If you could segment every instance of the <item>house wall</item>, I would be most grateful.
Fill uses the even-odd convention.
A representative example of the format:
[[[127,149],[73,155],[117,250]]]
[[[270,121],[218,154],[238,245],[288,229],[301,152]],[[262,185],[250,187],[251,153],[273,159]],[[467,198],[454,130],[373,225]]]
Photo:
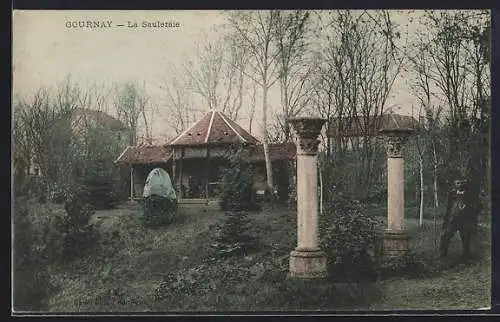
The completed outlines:
[[[345,140],[346,142],[346,149],[350,151],[351,150],[353,150],[355,146],[358,146],[358,148],[362,148],[364,144],[364,138],[362,137],[349,137]],[[330,137],[328,138],[330,145],[330,152],[334,153],[335,149],[335,145],[341,144],[341,141],[334,137]],[[374,136],[367,139],[372,144],[383,144],[383,140],[379,137],[378,136]]]
[[[182,198],[206,198],[207,196],[206,190],[208,184],[209,193],[208,198],[214,197],[215,189],[220,179],[224,167],[227,166],[227,161],[219,158],[212,158],[209,159],[205,158],[192,158],[188,159],[176,160],[176,172],[174,176],[174,180],[177,191],[182,190],[181,192]],[[181,172],[182,168],[182,180],[180,181]]]

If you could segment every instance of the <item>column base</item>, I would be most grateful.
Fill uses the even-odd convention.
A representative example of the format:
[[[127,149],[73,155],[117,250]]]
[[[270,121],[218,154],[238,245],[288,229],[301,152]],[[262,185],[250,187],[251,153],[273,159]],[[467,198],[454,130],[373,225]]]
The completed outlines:
[[[383,254],[385,258],[390,258],[399,257],[404,255],[408,253],[409,249],[409,241],[410,237],[406,233],[405,231],[386,230],[383,234]]]
[[[290,271],[290,277],[295,278],[327,278],[327,258],[326,253],[318,249],[300,249],[298,248],[290,253],[289,267]]]

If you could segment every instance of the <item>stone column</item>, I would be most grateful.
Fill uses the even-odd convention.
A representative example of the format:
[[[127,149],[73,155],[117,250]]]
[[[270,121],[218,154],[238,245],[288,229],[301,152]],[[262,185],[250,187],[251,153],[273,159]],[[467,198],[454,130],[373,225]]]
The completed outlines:
[[[398,128],[396,129],[384,129],[380,131],[385,136],[387,154],[388,208],[387,228],[384,233],[383,240],[383,252],[385,257],[396,257],[406,254],[409,248],[408,243],[409,238],[405,231],[404,220],[405,205],[404,204],[404,168],[403,147],[412,131],[411,129]]]
[[[327,261],[326,254],[319,249],[317,232],[318,220],[318,215],[317,192],[318,188],[317,173],[317,155],[319,142],[318,137],[325,121],[324,119],[314,118],[291,119],[290,121],[297,134],[297,179],[297,234],[298,244],[294,251],[290,253],[290,276],[298,278],[322,278],[327,276]]]

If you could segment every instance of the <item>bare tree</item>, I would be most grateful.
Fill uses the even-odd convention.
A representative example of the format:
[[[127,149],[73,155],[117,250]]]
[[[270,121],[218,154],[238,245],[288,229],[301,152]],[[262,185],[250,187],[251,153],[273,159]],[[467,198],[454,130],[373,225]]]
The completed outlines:
[[[263,143],[266,167],[267,183],[269,190],[274,188],[272,167],[269,155],[268,139],[268,91],[276,82],[279,78],[279,64],[277,63],[279,54],[279,49],[275,46],[274,27],[277,15],[277,11],[241,11],[239,12],[232,12],[228,17],[229,25],[232,31],[232,36],[237,44],[245,49],[249,56],[248,68],[245,74],[261,87],[262,93],[262,112]]]
[[[342,10],[319,15],[320,24],[318,41],[321,45],[318,53],[320,61],[316,72],[317,78],[314,99],[316,107],[322,115],[330,119],[334,116],[333,129],[327,129],[336,133],[335,146],[339,150],[346,147],[348,140],[353,150],[359,154],[360,165],[354,168],[356,172],[357,184],[360,188],[369,188],[374,175],[379,173],[374,171],[378,148],[372,140],[395,80],[401,69],[404,59],[402,53],[403,45],[397,43],[401,35],[396,31],[397,27],[392,21],[388,11],[371,12],[366,10],[358,11]],[[352,137],[345,137],[347,127],[356,131]]]
[[[276,45],[279,51],[278,59],[281,96],[281,112],[277,116],[277,120],[285,141],[291,140],[291,128],[289,122],[289,118],[296,117],[307,105],[310,100],[309,90],[310,86],[309,80],[311,75],[313,65],[308,62],[306,58],[308,47],[307,39],[309,31],[309,21],[310,13],[307,11],[298,10],[294,11],[277,11],[276,16],[274,29]]]
[[[124,84],[116,86],[115,101],[115,108],[119,119],[126,124],[130,132],[129,144],[132,146],[138,144],[139,130],[138,125],[141,115],[145,124],[146,134],[147,139],[151,139],[151,134],[149,130],[147,117],[146,116],[146,111],[149,98],[144,88],[133,82],[128,82]]]
[[[248,113],[250,114],[248,116],[249,120],[249,133],[252,133],[252,126],[255,113],[257,87],[255,82],[253,82],[252,86],[252,90],[250,98],[250,104]]]
[[[451,11],[427,11],[420,19],[423,28],[417,35],[414,46],[417,50],[410,57],[416,77],[413,81],[415,95],[422,101],[423,97],[428,109],[438,105],[446,107],[445,126],[446,132],[441,133],[448,141],[446,152],[440,151],[443,156],[451,166],[447,167],[450,172],[457,169],[463,172],[471,171],[477,173],[471,177],[479,182],[473,186],[478,187],[481,180],[484,185],[488,164],[488,150],[490,98],[489,87],[490,81],[489,66],[490,62],[489,53],[490,40],[489,35],[490,28],[489,15],[487,11],[474,11],[455,10]]]
[[[215,42],[208,42],[198,50],[195,60],[191,59],[188,60],[184,69],[188,79],[189,89],[202,96],[208,106],[208,110],[212,110],[220,107],[220,102],[222,99],[219,92],[223,73],[224,49],[221,43]],[[230,91],[231,87],[227,90]]]
[[[176,134],[180,133],[193,123],[202,112],[206,112],[206,109],[196,109],[193,102],[192,93],[184,77],[185,74],[180,74],[178,70],[173,67],[169,73],[170,75],[169,80],[162,86],[159,87],[165,91],[167,104],[163,108],[158,110],[159,114],[166,123],[173,129]]]
[[[240,111],[243,104],[243,98],[245,94],[245,79],[244,70],[246,66],[247,57],[244,47],[237,46],[231,37],[226,37],[213,41],[207,41],[204,45],[199,47],[196,57],[188,60],[184,69],[188,79],[187,84],[190,90],[200,95],[204,100],[210,110],[216,109],[221,111],[233,120],[237,120]]]
[[[36,169],[48,192],[57,182],[68,180],[72,179],[73,152],[72,148],[73,140],[73,132],[71,121],[75,110],[84,107],[86,102],[85,95],[79,86],[68,78],[56,88],[55,95],[51,95],[51,91],[45,88],[41,88],[29,99],[19,98],[15,104],[15,148],[18,162],[22,160],[22,168]]]
[[[409,55],[411,67],[416,73],[413,73],[414,77],[411,86],[415,95],[420,103],[421,109],[419,113],[419,119],[424,122],[419,122],[419,131],[418,135],[423,138],[417,140],[416,145],[420,152],[421,140],[427,141],[431,155],[433,170],[433,196],[434,212],[436,213],[439,206],[438,187],[438,169],[441,164],[441,157],[438,152],[440,136],[438,132],[440,129],[441,113],[442,109],[434,107],[432,98],[433,94],[431,90],[431,80],[429,76],[429,71],[430,67],[426,60],[425,53],[422,48],[417,47],[413,55]],[[423,207],[423,178],[421,178],[421,194],[420,198],[421,208]],[[420,153],[421,169],[423,166],[423,153]]]

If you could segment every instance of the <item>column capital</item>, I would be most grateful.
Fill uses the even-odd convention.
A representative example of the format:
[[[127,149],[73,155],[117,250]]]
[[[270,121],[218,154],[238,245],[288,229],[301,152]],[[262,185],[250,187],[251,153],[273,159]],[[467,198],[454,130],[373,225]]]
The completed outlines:
[[[390,158],[402,158],[402,150],[404,145],[413,131],[412,129],[408,128],[395,128],[393,129],[382,129],[380,132],[383,136],[385,140],[387,156]]]
[[[318,137],[324,124],[327,120],[320,118],[292,118],[290,122],[298,137],[296,144],[298,148],[298,154],[313,155],[317,154],[320,141]]]

